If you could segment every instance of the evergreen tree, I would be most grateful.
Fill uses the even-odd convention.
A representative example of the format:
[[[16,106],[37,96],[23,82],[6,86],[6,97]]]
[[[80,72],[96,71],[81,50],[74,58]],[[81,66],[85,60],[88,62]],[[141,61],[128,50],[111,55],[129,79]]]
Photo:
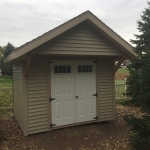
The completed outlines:
[[[4,48],[0,46],[0,69],[2,69],[3,54]]]
[[[0,57],[1,59],[4,49],[1,45],[0,47]]]
[[[5,75],[12,75],[12,64],[4,64],[3,62],[4,58],[5,58],[16,49],[15,48],[11,43],[8,43],[4,48],[2,59],[2,64],[1,62],[2,68],[1,66],[2,72],[2,74]]]
[[[131,61],[131,66],[130,64],[128,68],[130,72],[130,75],[127,80],[127,86],[128,86],[126,94],[128,96],[132,99],[129,101],[136,105],[141,106],[141,110],[145,113],[142,117],[143,118],[138,118],[131,115],[129,116],[125,116],[124,118],[130,127],[129,141],[134,148],[138,150],[148,150],[150,147],[150,2],[148,2],[148,8],[146,8],[141,17],[141,21],[137,21],[138,29],[140,33],[139,35],[135,35],[136,40],[131,40],[131,43],[135,45],[134,50],[138,55],[139,59]]]
[[[12,44],[8,42],[8,43],[5,48],[3,54],[4,59],[5,58],[11,53],[15,50],[15,48]]]

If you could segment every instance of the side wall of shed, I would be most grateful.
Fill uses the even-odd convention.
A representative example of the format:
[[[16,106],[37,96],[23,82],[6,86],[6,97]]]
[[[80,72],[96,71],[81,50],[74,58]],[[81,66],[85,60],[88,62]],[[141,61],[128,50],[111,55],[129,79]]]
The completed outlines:
[[[47,78],[46,59],[43,57],[32,57],[31,60],[30,68],[27,79],[26,80],[26,84],[27,102],[27,130],[28,134],[32,134],[41,132],[48,131],[48,93],[47,84],[50,84],[47,82]],[[47,63],[48,65],[48,60]]]
[[[23,132],[24,130],[24,112],[23,108],[24,110],[23,103],[23,75],[22,62],[17,62],[19,63],[15,63],[13,66],[13,82],[14,98],[14,113],[15,117],[17,120]]]
[[[97,65],[97,88],[98,96],[97,101],[98,99],[97,108],[98,108],[97,112],[99,117],[98,116],[98,120],[99,122],[104,121],[114,120],[115,118],[114,107],[115,109],[114,102],[114,76],[113,72],[114,62],[113,58],[109,57],[104,57],[106,58],[99,57]]]

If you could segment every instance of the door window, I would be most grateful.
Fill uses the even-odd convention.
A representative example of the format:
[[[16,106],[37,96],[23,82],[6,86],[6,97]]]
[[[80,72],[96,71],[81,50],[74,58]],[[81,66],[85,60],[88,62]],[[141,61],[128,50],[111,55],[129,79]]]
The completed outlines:
[[[64,66],[54,66],[54,73],[71,73],[71,66],[66,65],[68,66],[62,65]]]
[[[89,72],[92,72],[93,70],[92,65],[78,65],[78,73],[82,73],[87,72],[85,73]]]

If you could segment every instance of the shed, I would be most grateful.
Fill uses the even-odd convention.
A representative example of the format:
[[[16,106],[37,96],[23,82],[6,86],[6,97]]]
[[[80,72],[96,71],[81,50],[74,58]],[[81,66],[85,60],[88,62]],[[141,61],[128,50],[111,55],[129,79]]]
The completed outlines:
[[[32,134],[48,131],[69,126],[89,123],[107,121],[115,119],[115,100],[114,79],[115,73],[119,66],[126,58],[131,59],[136,59],[137,57],[136,53],[132,50],[132,46],[123,39],[105,24],[89,11],[86,11],[78,16],[29,42],[16,49],[3,61],[6,63],[13,63],[13,80],[14,102],[14,115],[20,126],[25,136]],[[115,67],[115,61],[119,62]]]

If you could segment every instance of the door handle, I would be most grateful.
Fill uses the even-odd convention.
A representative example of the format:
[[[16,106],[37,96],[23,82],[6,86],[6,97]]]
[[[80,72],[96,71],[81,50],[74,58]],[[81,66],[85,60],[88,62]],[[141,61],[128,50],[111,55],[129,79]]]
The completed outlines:
[[[78,99],[78,96],[76,96],[76,99]]]

